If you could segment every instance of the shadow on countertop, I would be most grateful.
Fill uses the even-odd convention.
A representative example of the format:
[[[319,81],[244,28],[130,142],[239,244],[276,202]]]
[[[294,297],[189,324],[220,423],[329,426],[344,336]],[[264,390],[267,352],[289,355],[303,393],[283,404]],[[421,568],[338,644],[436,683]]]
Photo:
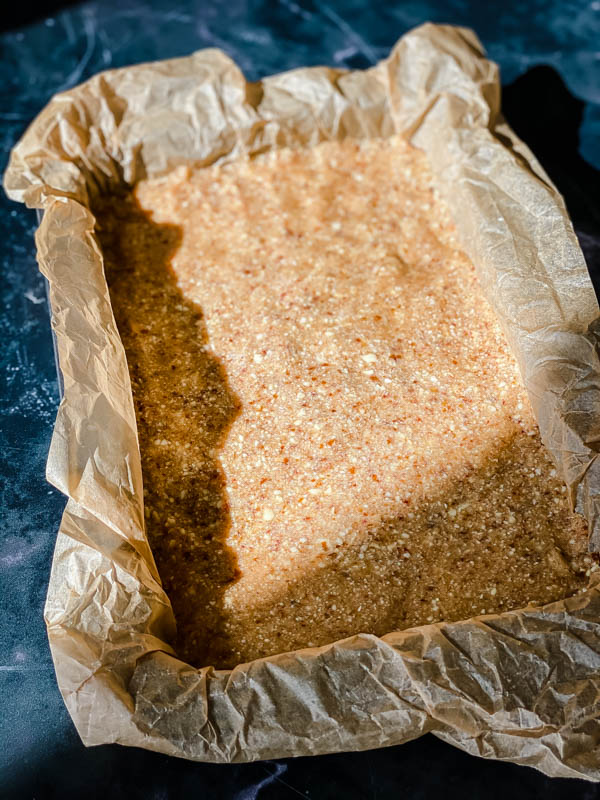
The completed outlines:
[[[558,800],[597,797],[595,785],[568,779],[550,779],[531,769],[506,763],[478,759],[475,770],[473,757],[447,745],[430,734],[420,739],[400,746],[370,751],[245,764],[217,765],[195,763],[137,749],[109,745],[84,750],[77,742],[24,769],[2,797],[7,799],[66,800],[73,798],[124,800],[173,800],[199,797],[208,800],[291,800],[300,796],[312,800],[336,800],[347,797],[369,800],[391,800],[400,796],[416,800],[465,797],[504,800],[510,791],[520,798],[542,797],[546,800]]]
[[[579,131],[583,118],[585,104],[571,93],[556,70],[548,65],[540,65],[531,69],[503,89],[502,109],[507,122],[534,153],[564,198],[588,266],[598,296],[600,294],[600,171],[586,162],[579,153]]]
[[[48,17],[50,17],[69,7],[77,4],[80,0],[36,0],[36,2],[12,3],[4,3],[0,17],[0,33],[16,29],[33,24]]]

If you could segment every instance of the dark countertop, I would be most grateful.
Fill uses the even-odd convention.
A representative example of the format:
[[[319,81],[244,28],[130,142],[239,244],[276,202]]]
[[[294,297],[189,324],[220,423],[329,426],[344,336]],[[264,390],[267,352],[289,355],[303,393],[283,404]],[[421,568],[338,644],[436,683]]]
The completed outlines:
[[[36,269],[33,236],[36,216],[0,195],[0,256],[1,260],[0,361],[0,510],[0,798],[46,798],[238,798],[244,800],[279,798],[423,798],[460,794],[470,798],[562,798],[568,793],[572,800],[600,798],[600,787],[582,781],[550,780],[531,769],[473,758],[429,736],[403,746],[369,752],[226,766],[194,764],[140,750],[111,746],[85,749],[80,743],[56,687],[42,616],[53,547],[64,499],[44,482],[45,461],[58,401],[58,393],[43,281]],[[530,145],[565,196],[594,279],[600,272],[600,125],[600,0],[531,0],[485,3],[480,0],[429,0],[371,4],[365,0],[283,0],[279,3],[207,0],[96,1],[76,5],[0,35],[0,168],[4,170],[8,152],[29,122],[53,94],[110,67],[187,54],[199,48],[216,45],[231,55],[250,79],[294,67],[321,63],[357,68],[381,59],[404,31],[427,20],[472,26],[502,70],[505,112],[511,124]]]

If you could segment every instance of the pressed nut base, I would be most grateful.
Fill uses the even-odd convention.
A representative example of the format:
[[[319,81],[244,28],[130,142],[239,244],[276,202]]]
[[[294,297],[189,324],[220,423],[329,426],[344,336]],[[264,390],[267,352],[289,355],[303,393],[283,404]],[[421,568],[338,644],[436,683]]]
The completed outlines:
[[[140,182],[133,194],[102,198],[95,210],[113,306],[129,362],[139,431],[149,538],[178,622],[177,652],[190,663],[222,667],[303,646],[323,644],[361,631],[379,634],[436,620],[455,620],[562,598],[584,588],[595,565],[587,554],[585,521],[569,511],[566,494],[541,441],[515,362],[493,312],[483,297],[473,266],[460,250],[448,212],[434,191],[425,157],[396,137],[386,140],[327,142],[308,150],[282,150],[222,166],[198,169],[180,168],[163,178]]]

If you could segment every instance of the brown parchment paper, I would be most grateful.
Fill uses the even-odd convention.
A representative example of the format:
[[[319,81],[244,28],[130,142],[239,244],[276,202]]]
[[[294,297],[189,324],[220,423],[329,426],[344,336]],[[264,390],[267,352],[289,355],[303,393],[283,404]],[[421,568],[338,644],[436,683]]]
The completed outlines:
[[[299,69],[249,85],[233,62],[218,50],[201,51],[189,57],[106,72],[52,100],[14,149],[4,181],[9,196],[45,211],[36,237],[40,269],[48,277],[64,387],[48,460],[48,479],[69,497],[57,540],[45,613],[59,687],[82,740],[88,745],[117,742],[198,760],[227,762],[372,748],[405,742],[429,731],[473,754],[535,766],[549,775],[600,779],[600,594],[597,587],[564,602],[456,623],[429,625],[379,638],[367,634],[242,665],[231,671],[193,668],[178,660],[168,645],[175,624],[143,530],[142,481],[134,412],[125,354],[114,322],[88,200],[117,182],[156,176],[183,162],[213,163],[279,146],[310,146],[326,138],[385,136],[400,132],[428,155],[437,185],[453,213],[465,250],[478,268],[487,295],[502,322],[520,365],[545,441],[565,479],[574,504],[590,521],[590,549],[600,550],[600,366],[597,353],[598,305],[563,202],[538,163],[499,116],[499,80],[496,66],[485,59],[476,36],[469,30],[426,24],[403,36],[387,59],[368,71],[348,72],[324,68]]]

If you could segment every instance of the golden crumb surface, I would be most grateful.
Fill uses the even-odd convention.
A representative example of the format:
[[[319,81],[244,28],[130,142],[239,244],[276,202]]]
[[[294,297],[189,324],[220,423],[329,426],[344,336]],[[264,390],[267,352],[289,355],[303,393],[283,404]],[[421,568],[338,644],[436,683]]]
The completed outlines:
[[[361,631],[377,634],[439,620],[456,620],[558,599],[584,588],[596,565],[586,553],[587,533],[583,519],[569,511],[566,493],[544,448],[514,359],[470,263],[459,247],[447,209],[434,191],[425,157],[397,137],[385,140],[325,142],[309,150],[281,150],[211,168],[179,168],[163,178],[140,182],[133,195],[105,197],[95,208],[113,306],[130,367],[140,439],[148,536],[178,620],[178,654],[195,664],[225,666],[304,646],[323,644]]]

